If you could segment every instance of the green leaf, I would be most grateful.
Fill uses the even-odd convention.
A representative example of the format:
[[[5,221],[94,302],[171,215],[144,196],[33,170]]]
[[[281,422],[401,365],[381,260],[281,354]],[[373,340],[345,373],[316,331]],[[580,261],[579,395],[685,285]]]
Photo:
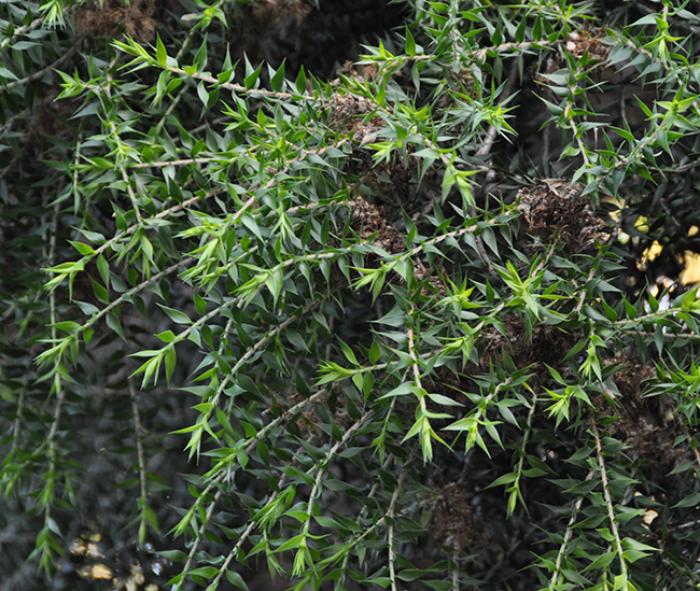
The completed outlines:
[[[500,486],[503,486],[514,483],[517,479],[517,474],[513,473],[506,473],[495,480],[489,484],[487,488],[492,488]]]
[[[282,292],[284,279],[283,270],[280,268],[276,268],[273,272],[269,274],[267,279],[265,282],[266,287],[268,288],[273,297],[275,305],[277,305],[280,295]]]
[[[236,572],[232,570],[226,569],[226,577],[229,582],[235,587],[244,591],[249,591],[249,587],[243,578]]]
[[[339,339],[339,345],[344,355],[348,361],[352,364],[356,366],[360,365],[355,354],[349,346],[343,341]]]
[[[168,316],[172,321],[178,324],[192,324],[191,319],[183,312],[179,310],[165,306],[161,304],[157,304]]]
[[[413,394],[414,386],[414,382],[405,382],[380,397],[379,400],[399,396],[403,396],[409,394]]]
[[[680,501],[677,504],[673,505],[673,508],[683,508],[694,507],[700,504],[700,492],[695,492],[685,497]]]
[[[408,56],[414,56],[416,52],[416,45],[415,40],[411,31],[407,26],[405,32],[405,51]]]
[[[285,78],[285,61],[283,60],[281,64],[270,78],[270,85],[273,90],[277,92],[281,91],[282,89]]]
[[[295,81],[295,85],[296,89],[299,94],[303,94],[307,92],[307,80],[305,70],[303,64],[300,68]]]
[[[427,396],[434,402],[439,405],[445,406],[449,406],[458,407],[464,406],[463,404],[453,399],[443,395],[439,394],[428,393]]]
[[[18,77],[11,71],[5,67],[0,66],[0,77],[11,80],[18,80]]]
[[[277,553],[299,548],[301,546],[305,543],[305,535],[301,534],[292,537],[280,545],[275,551]]]
[[[156,34],[156,57],[158,64],[162,67],[167,67],[167,51],[159,34]]]
[[[105,257],[101,254],[97,257],[96,264],[97,268],[101,278],[105,286],[109,287],[110,283],[110,272],[109,265]]]
[[[262,64],[254,70],[244,78],[244,87],[248,90],[252,89],[252,88],[256,87],[258,81],[262,70]]]
[[[84,256],[94,254],[94,249],[89,245],[82,242],[69,240],[68,242],[78,251],[78,253]]]

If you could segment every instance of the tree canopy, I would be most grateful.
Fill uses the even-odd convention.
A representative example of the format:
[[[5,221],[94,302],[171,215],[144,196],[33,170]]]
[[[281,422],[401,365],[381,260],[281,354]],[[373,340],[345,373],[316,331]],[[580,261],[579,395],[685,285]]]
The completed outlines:
[[[525,2],[403,0],[397,3],[308,0],[53,0],[23,1],[0,4],[0,317],[0,589],[143,589],[456,590],[473,589],[628,591],[689,590],[700,586],[700,365],[696,358],[700,302],[688,268],[700,241],[700,4],[697,0],[632,2],[537,0]]]

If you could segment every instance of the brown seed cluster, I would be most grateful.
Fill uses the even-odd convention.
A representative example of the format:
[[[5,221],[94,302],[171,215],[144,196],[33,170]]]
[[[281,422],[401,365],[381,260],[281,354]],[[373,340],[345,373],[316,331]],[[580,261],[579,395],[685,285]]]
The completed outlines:
[[[482,333],[480,339],[480,347],[481,355],[479,363],[483,367],[487,367],[493,363],[502,364],[504,356],[508,355],[516,367],[520,368],[533,364],[532,370],[539,381],[546,382],[551,378],[544,364],[560,369],[564,366],[564,359],[567,354],[575,345],[580,335],[576,331],[569,332],[557,326],[543,325],[536,325],[529,336],[525,324],[522,318],[508,314],[503,321],[503,333],[494,326],[488,326]]]
[[[374,244],[392,254],[402,253],[405,249],[405,236],[388,222],[381,207],[371,203],[360,196],[350,201],[352,220],[352,225],[358,232],[362,240],[369,240],[373,237]],[[438,277],[433,274],[419,258],[413,258],[413,273],[415,278],[419,280],[427,279],[429,284],[439,293],[445,294],[444,286]]]
[[[374,163],[368,150],[355,150],[347,168],[348,174],[359,179],[362,185],[366,186],[388,211],[397,214],[402,210],[411,215],[426,208],[426,194],[416,190],[416,173],[407,159],[400,156],[392,159],[388,162]],[[432,178],[430,170],[426,176]]]
[[[30,129],[46,140],[52,141],[55,137],[71,131],[70,120],[72,116],[78,108],[79,102],[75,99],[56,100],[57,91],[50,89],[40,99],[34,102],[32,115],[33,117]]]
[[[252,18],[261,23],[265,23],[266,27],[273,27],[291,18],[299,22],[306,16],[312,7],[304,0],[257,0],[250,9]]]
[[[309,407],[296,418],[296,425],[300,432],[306,436],[319,435],[323,432],[320,427],[321,420],[314,406]],[[333,419],[337,425],[346,428],[350,427],[353,421],[348,413],[343,399],[339,397],[336,403],[334,413]],[[300,402],[304,399],[300,394],[295,394],[290,397],[289,401],[292,406]]]
[[[598,30],[584,30],[578,31],[572,31],[569,35],[565,46],[567,51],[573,54],[575,57],[580,58],[586,53],[593,58],[597,60],[605,60],[609,53],[610,47],[602,43],[603,32]]]
[[[362,240],[368,240],[373,236],[376,245],[393,254],[403,252],[405,245],[404,236],[393,226],[387,221],[382,208],[369,202],[359,195],[350,202],[352,217],[352,225],[358,232]]]
[[[586,54],[596,63],[604,62],[607,58],[611,47],[604,44],[602,40],[604,33],[599,30],[589,30],[585,29],[580,31],[574,31],[570,33],[564,45],[565,50],[580,60]],[[553,52],[551,56],[547,59],[545,67],[545,73],[551,73],[567,68],[566,62],[560,53]],[[545,83],[546,79],[542,79]]]
[[[583,186],[558,179],[545,179],[520,190],[517,197],[520,211],[528,232],[546,242],[559,241],[563,242],[569,252],[587,252],[598,242],[607,238],[605,222],[595,212],[589,200],[581,194]]]
[[[348,59],[342,66],[339,71],[339,74],[358,79],[360,81],[371,80],[375,78],[378,72],[378,68],[376,64],[352,64],[354,63]],[[339,79],[332,82],[333,85],[341,83]]]
[[[386,194],[387,190],[392,190],[395,195],[400,199],[401,206],[408,211],[410,205],[409,200],[412,193],[411,186],[414,181],[413,172],[410,168],[397,161],[393,161],[382,166],[375,166],[370,168],[362,178],[369,185],[379,189],[379,194]]]
[[[366,117],[373,109],[373,103],[368,99],[348,94],[342,94],[334,91],[332,98],[332,104],[329,122],[329,126],[337,132],[350,134],[362,143],[367,143],[373,140],[381,124],[381,119],[376,117],[367,121]]]
[[[480,335],[480,345],[479,350],[482,352],[480,360],[480,365],[487,366],[494,360],[500,361],[505,353],[513,357],[519,357],[521,351],[527,342],[525,331],[525,327],[522,319],[512,315],[508,315],[503,318],[503,331],[499,330],[496,326],[490,325],[485,328]]]
[[[673,447],[674,434],[670,437],[663,426],[658,424],[655,419],[647,416],[638,417],[624,416],[615,426],[615,432],[621,436],[635,455],[654,462],[659,466],[667,466],[664,472],[668,472],[682,453],[682,449]]]
[[[313,435],[317,435],[321,433],[320,425],[320,419],[316,413],[315,409],[311,408],[300,415],[295,422],[300,432],[306,436]]]
[[[643,364],[636,360],[627,358],[621,354],[617,354],[611,360],[611,364],[619,364],[620,367],[614,375],[614,380],[623,399],[630,403],[637,404],[644,404],[643,394],[645,383],[656,375],[654,366],[649,364]]]
[[[607,364],[619,366],[613,375],[613,379],[620,393],[619,406],[613,407],[599,396],[594,398],[593,402],[598,416],[614,416],[618,419],[608,427],[610,434],[625,441],[631,454],[646,461],[654,469],[660,470],[660,474],[666,475],[683,453],[683,449],[674,447],[674,441],[677,433],[674,427],[671,409],[665,407],[661,397],[644,397],[645,382],[655,376],[655,367],[617,353]]]
[[[96,0],[92,0],[78,9],[75,14],[75,25],[78,31],[91,37],[110,36],[115,37],[124,32],[143,44],[155,41],[156,23],[154,17],[156,6],[156,0],[132,0],[128,5],[121,0],[104,0],[102,7]]]
[[[473,513],[467,497],[467,491],[461,483],[453,482],[442,488],[435,504],[432,516],[433,534],[436,540],[445,545],[458,550],[467,546],[473,537]]]

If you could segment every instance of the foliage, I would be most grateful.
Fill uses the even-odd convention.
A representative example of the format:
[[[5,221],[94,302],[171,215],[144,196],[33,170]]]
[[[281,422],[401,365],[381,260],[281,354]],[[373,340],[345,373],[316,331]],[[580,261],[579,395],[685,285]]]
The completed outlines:
[[[42,588],[70,572],[69,547],[91,529],[109,537],[114,563],[149,554],[156,582],[178,589],[269,589],[276,582],[292,589],[478,589],[616,590],[693,589],[699,585],[700,367],[695,359],[700,303],[695,290],[676,282],[653,285],[659,270],[638,255],[655,240],[663,242],[673,264],[696,236],[700,117],[699,4],[693,0],[643,3],[541,0],[523,3],[410,1],[401,4],[402,25],[365,48],[335,79],[321,78],[303,63],[257,63],[232,36],[267,9],[292,29],[310,14],[333,9],[295,0],[154,2],[88,4],[51,0],[2,4],[2,109],[0,406],[2,429],[0,572],[7,589]]]

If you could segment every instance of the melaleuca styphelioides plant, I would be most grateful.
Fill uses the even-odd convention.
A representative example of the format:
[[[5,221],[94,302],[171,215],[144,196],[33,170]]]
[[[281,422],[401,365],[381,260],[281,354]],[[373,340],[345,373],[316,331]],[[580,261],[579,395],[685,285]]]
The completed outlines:
[[[516,4],[411,1],[392,5],[294,0],[71,3],[51,0],[2,4],[0,235],[2,491],[0,526],[0,589],[163,588],[184,589],[414,589],[681,590],[698,588],[700,540],[698,302],[695,290],[677,280],[681,256],[697,247],[700,127],[699,2],[577,2],[545,0]]]

